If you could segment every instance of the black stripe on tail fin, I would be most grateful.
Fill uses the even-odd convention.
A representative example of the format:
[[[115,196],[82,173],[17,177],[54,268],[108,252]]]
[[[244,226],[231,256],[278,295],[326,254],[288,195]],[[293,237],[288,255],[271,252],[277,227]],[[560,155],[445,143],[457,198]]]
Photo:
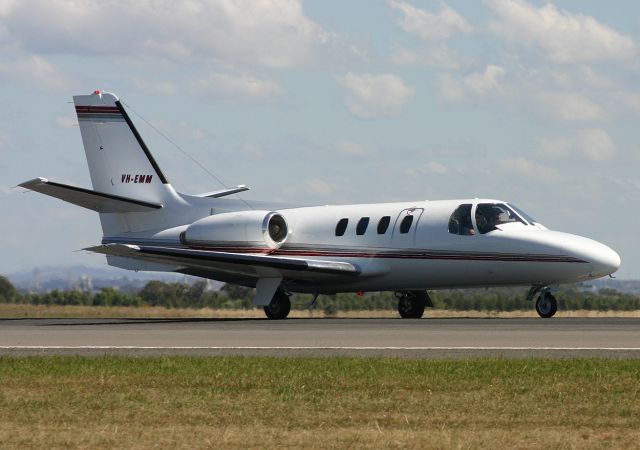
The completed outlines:
[[[119,100],[114,103],[124,118],[131,131],[135,137],[138,143],[152,166],[157,174],[160,181],[164,184],[169,184],[169,183],[147,146],[131,120],[128,114]]]

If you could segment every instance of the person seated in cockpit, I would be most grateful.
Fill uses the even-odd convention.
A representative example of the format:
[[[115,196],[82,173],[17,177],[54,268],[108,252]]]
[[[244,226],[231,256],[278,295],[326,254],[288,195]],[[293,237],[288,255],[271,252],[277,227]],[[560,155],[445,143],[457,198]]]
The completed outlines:
[[[463,221],[460,228],[461,232],[459,233],[462,235],[475,235],[475,231],[470,216],[468,216]]]
[[[495,218],[492,210],[493,208],[489,205],[478,205],[476,212],[476,221],[479,231],[482,235],[495,229]]]
[[[491,208],[491,213],[490,224],[494,230],[497,227],[495,226],[505,223],[509,221],[508,214],[500,207],[495,206]]]
[[[478,228],[481,234],[484,234],[497,229],[497,225],[507,222],[503,216],[507,213],[499,207],[494,205],[478,205],[476,212],[476,220]]]

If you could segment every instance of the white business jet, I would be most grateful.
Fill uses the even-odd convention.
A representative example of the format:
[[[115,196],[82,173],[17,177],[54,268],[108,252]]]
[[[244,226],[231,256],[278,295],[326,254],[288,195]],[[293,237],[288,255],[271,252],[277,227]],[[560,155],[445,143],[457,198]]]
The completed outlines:
[[[109,265],[131,270],[176,272],[256,288],[254,304],[263,307],[268,319],[285,319],[290,312],[290,293],[333,294],[340,292],[393,291],[398,299],[398,310],[402,318],[421,318],[426,306],[433,306],[426,290],[434,289],[521,285],[530,286],[528,299],[536,298],[536,310],[541,317],[551,318],[557,310],[557,303],[548,286],[594,279],[615,273],[621,262],[619,255],[609,247],[590,239],[548,229],[512,204],[494,199],[473,199],[283,208],[267,202],[247,202],[227,196],[249,189],[244,186],[196,195],[178,193],[167,180],[118,98],[112,93],[97,91],[89,95],[74,96],[74,102],[93,186],[92,190],[38,178],[25,182],[21,186],[98,212],[104,235],[101,244],[85,249],[106,255]]]

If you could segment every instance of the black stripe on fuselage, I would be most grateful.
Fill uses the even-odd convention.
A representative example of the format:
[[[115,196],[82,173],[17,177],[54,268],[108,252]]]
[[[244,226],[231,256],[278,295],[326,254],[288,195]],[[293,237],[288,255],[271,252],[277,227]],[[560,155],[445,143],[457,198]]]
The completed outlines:
[[[124,118],[131,131],[134,135],[141,148],[163,184],[169,184],[168,180],[167,180],[159,166],[153,157],[150,151],[137,130],[134,125],[120,101],[116,101],[115,104],[118,109]]]

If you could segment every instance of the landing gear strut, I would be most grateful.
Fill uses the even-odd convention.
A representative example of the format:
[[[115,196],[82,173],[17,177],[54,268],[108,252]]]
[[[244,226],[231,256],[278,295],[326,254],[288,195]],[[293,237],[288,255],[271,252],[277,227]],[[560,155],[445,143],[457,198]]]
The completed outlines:
[[[540,317],[545,318],[550,318],[554,316],[557,311],[558,306],[556,298],[551,294],[549,288],[545,286],[533,286],[530,290],[527,296],[527,300],[532,300],[539,293],[535,304],[536,310]]]
[[[425,306],[433,306],[433,304],[427,293],[423,291],[399,291],[394,293],[394,294],[398,300],[398,312],[402,318],[412,318],[417,319],[422,317],[424,312]]]
[[[289,296],[285,292],[280,289],[278,289],[274,295],[269,305],[263,307],[266,315],[268,319],[275,320],[279,320],[286,319],[290,311],[291,307]]]

